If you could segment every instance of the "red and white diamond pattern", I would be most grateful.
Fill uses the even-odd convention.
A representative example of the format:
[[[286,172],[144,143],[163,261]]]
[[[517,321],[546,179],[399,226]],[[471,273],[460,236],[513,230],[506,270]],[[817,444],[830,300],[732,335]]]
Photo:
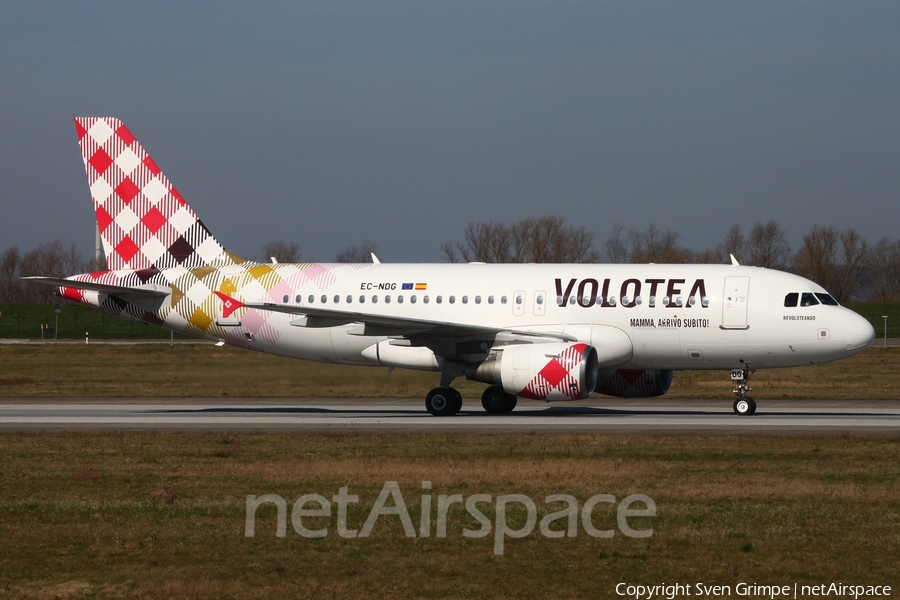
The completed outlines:
[[[228,265],[234,262],[203,224],[122,122],[114,118],[75,118],[75,124],[109,270],[163,268],[179,266],[191,268],[209,264]]]
[[[516,394],[519,396],[542,400],[566,398],[574,400],[581,399],[578,376],[578,367],[584,356],[587,345],[582,343],[577,343],[570,346],[556,356],[550,359],[526,387]]]

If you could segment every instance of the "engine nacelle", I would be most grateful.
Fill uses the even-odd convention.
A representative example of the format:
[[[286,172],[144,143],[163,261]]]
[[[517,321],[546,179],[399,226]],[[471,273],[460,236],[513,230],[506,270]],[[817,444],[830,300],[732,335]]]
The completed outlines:
[[[466,377],[471,380],[500,385],[508,394],[541,400],[575,400],[589,397],[597,385],[598,359],[595,348],[585,343],[549,343],[545,344],[527,344],[506,346],[483,362],[467,365]]]
[[[668,392],[673,379],[673,370],[619,369],[617,370],[604,370],[600,371],[595,391],[606,395],[624,398],[641,398],[661,396]]]

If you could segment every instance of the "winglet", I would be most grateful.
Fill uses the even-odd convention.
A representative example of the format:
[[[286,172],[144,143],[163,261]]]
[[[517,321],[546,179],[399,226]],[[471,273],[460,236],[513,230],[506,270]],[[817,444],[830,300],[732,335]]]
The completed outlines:
[[[224,302],[223,313],[223,317],[227,318],[235,311],[245,306],[245,304],[221,292],[216,291],[215,294]]]
[[[734,255],[735,254],[731,254],[729,255],[730,257],[732,266],[740,266],[740,264]]]

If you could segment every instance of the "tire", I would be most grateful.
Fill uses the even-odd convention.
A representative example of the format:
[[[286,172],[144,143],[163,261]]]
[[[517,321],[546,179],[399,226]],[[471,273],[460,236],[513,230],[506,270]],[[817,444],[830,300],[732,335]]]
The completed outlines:
[[[460,393],[454,388],[446,388],[451,391],[453,395],[453,409],[451,414],[454,415],[458,413],[462,407],[462,397]]]
[[[455,414],[461,406],[461,398],[458,392],[451,388],[442,388],[438,387],[431,390],[426,397],[425,402],[426,408],[431,415],[438,416],[449,416]]]
[[[497,414],[502,413],[506,394],[501,386],[490,386],[483,392],[482,399],[482,405],[485,411],[492,414]]]
[[[511,412],[515,407],[517,403],[517,398],[515,395],[506,393],[501,386],[491,386],[485,390],[482,396],[482,403],[483,407],[488,413],[495,414],[506,414]]]
[[[741,398],[737,398],[733,405],[733,409],[736,414],[743,416],[749,416],[754,414],[756,409],[756,403],[752,398],[746,397]]]

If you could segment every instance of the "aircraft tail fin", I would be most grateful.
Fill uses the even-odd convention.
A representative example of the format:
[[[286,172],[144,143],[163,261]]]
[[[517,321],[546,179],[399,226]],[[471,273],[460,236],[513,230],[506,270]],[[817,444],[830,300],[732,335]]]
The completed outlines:
[[[245,261],[226,250],[214,237],[156,164],[121,121],[110,117],[79,117],[74,120],[107,263],[109,269],[160,270],[177,266],[192,268],[210,265],[223,266]]]

